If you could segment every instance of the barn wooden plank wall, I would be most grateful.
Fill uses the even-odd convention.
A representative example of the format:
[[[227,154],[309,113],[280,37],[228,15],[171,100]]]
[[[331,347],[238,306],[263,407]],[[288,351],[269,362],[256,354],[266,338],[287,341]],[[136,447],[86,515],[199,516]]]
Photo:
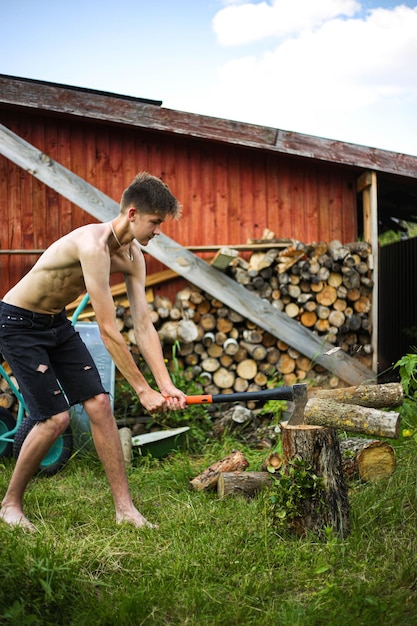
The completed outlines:
[[[147,170],[165,181],[184,205],[184,217],[178,222],[167,223],[163,229],[168,236],[185,246],[243,244],[250,238],[261,238],[265,228],[275,231],[277,237],[298,239],[304,242],[338,239],[345,243],[357,239],[356,181],[354,172],[345,166],[292,157],[182,136],[145,130],[140,128],[127,128],[57,117],[2,110],[1,121],[5,126],[118,202],[122,191],[138,171]],[[42,249],[63,234],[92,220],[90,216],[41,183],[5,158],[0,157],[0,249]],[[36,255],[10,255],[0,254],[1,292],[5,291],[25,273],[36,259]],[[157,261],[148,256],[148,272],[159,271],[163,266]]]

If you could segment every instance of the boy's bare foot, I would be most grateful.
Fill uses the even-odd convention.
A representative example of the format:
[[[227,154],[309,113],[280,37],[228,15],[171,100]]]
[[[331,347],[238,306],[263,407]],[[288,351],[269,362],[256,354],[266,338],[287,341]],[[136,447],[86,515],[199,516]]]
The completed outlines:
[[[136,510],[131,512],[127,512],[116,514],[116,520],[117,524],[129,523],[133,525],[137,528],[145,527],[158,529],[158,525],[153,524],[150,522]]]
[[[0,510],[0,518],[6,523],[12,526],[17,526],[21,527],[30,532],[34,532],[38,529],[28,520],[19,507],[15,507],[11,505],[3,505]]]

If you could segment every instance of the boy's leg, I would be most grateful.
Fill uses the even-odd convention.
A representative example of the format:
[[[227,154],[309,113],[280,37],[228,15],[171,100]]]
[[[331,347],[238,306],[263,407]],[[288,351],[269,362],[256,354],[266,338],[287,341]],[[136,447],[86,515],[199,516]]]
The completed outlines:
[[[117,523],[127,522],[139,527],[153,525],[144,518],[135,507],[132,501],[129,489],[121,443],[116,423],[112,411],[108,394],[100,394],[84,402],[84,407],[90,419],[92,434],[96,450],[105,470],[112,494],[115,506]]]
[[[29,433],[22,445],[10,483],[0,509],[0,519],[12,525],[20,525],[32,531],[36,529],[23,513],[23,496],[27,486],[42,460],[54,442],[66,429],[70,420],[69,412],[66,411],[36,424]]]

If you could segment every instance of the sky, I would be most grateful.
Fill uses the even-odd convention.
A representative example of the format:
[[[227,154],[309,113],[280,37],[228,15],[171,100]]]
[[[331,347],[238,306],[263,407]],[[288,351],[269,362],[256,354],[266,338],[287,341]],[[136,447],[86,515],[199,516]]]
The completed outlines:
[[[112,92],[119,94],[161,101],[166,108],[255,124],[417,156],[417,0],[217,0],[28,0],[0,0],[0,73],[8,75]]]

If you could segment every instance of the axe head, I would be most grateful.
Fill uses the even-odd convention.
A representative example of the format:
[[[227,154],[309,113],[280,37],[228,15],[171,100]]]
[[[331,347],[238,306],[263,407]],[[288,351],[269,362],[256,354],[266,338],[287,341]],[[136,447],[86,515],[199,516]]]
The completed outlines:
[[[304,423],[304,414],[305,408],[307,401],[307,384],[294,384],[293,387],[293,398],[294,408],[292,413],[288,421],[288,425],[299,425]]]

